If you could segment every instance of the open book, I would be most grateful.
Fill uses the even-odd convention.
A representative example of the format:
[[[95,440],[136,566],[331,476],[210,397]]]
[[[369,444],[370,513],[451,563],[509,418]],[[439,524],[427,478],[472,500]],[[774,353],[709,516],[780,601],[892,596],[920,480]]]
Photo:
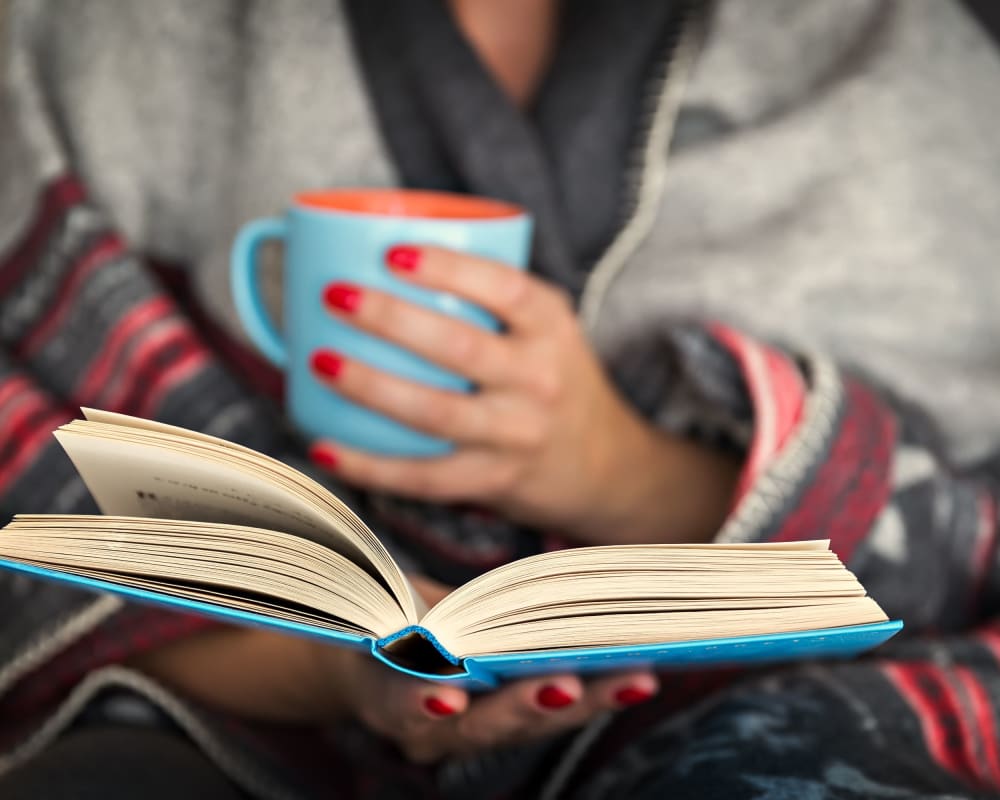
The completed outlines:
[[[287,465],[242,446],[183,429],[103,411],[85,410],[86,420],[73,421],[55,432],[105,515],[21,515],[0,532],[0,567],[219,616],[238,623],[271,626],[370,650],[376,658],[414,675],[491,686],[504,679],[560,670],[590,672],[649,664],[687,666],[700,663],[734,663],[856,653],[884,641],[898,630],[823,541],[772,544],[611,546],[570,549],[525,558],[483,574],[427,609],[382,544],[358,516],[320,484]]]

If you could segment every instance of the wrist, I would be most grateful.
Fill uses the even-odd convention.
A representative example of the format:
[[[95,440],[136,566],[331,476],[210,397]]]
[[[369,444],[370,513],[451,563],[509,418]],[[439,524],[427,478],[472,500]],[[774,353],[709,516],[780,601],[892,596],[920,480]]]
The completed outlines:
[[[132,660],[130,665],[201,702],[240,714],[275,722],[316,723],[329,721],[347,713],[348,679],[340,678],[348,669],[348,657],[355,654],[313,640],[260,629],[225,628],[171,644]]]
[[[356,684],[355,671],[362,660],[354,650],[325,643],[319,640],[296,637],[296,641],[304,649],[297,674],[302,678],[298,687],[293,690],[295,703],[305,718],[318,722],[327,722],[354,715],[355,711],[352,701],[355,693],[353,688]]]
[[[639,419],[632,419],[628,431],[611,442],[610,456],[602,460],[605,466],[586,522],[579,527],[579,536],[589,544],[615,544],[707,542],[713,538],[728,514],[740,469],[740,461],[734,456],[658,430]]]

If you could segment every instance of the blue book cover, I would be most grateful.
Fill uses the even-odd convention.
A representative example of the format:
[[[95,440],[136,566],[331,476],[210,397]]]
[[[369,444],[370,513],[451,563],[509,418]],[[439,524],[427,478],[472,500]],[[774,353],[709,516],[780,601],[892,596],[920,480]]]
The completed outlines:
[[[279,461],[223,440],[150,421],[85,409],[85,417],[55,432],[105,516],[20,516],[0,532],[0,568],[247,625],[267,627],[367,651],[379,662],[419,677],[485,690],[507,680],[556,672],[605,672],[649,666],[661,669],[753,664],[815,658],[850,657],[883,643],[903,626],[887,617],[823,542],[728,545],[643,545],[566,550],[532,557],[494,570],[460,588],[427,614],[404,574],[359,517],[321,485]]]
[[[796,632],[639,645],[548,650],[459,658],[441,647],[430,632],[415,625],[379,640],[232,608],[216,603],[179,598],[166,593],[124,586],[111,582],[8,560],[0,559],[0,569],[10,569],[42,579],[64,581],[82,588],[119,594],[130,600],[163,605],[183,611],[211,616],[235,624],[260,626],[326,640],[333,644],[368,651],[375,659],[399,671],[427,680],[451,682],[474,691],[492,688],[505,681],[553,673],[600,673],[651,667],[664,670],[703,667],[746,666],[809,659],[850,658],[884,643],[902,628],[902,621],[893,621]],[[408,664],[386,648],[405,637],[420,637],[440,654],[432,671]]]

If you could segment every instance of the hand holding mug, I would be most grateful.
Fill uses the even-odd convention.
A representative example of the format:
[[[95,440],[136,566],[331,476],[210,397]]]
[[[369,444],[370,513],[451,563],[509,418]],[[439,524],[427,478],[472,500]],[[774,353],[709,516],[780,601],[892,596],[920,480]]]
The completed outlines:
[[[713,535],[727,512],[739,465],[730,457],[658,431],[641,419],[615,391],[586,339],[563,292],[524,272],[530,239],[530,219],[517,207],[483,198],[397,190],[353,190],[301,194],[285,218],[259,220],[244,227],[233,246],[232,269],[234,299],[248,333],[267,358],[286,370],[288,414],[313,444],[313,459],[355,485],[433,501],[478,503],[530,524],[559,530],[583,543],[705,541]],[[286,243],[283,335],[268,320],[255,278],[255,252],[262,241],[277,238]]]
[[[431,459],[383,456],[325,439],[312,448],[313,458],[347,481],[362,487],[439,502],[474,502],[533,524],[559,529],[585,542],[665,541],[686,536],[723,510],[731,487],[716,480],[717,488],[694,485],[717,467],[718,455],[654,430],[633,412],[611,385],[583,333],[566,295],[537,278],[488,259],[439,248],[402,245],[387,250],[386,262],[397,275],[416,286],[453,295],[487,310],[504,324],[505,331],[488,330],[407,302],[396,295],[339,281],[325,287],[324,298],[330,315],[368,334],[396,344],[476,385],[478,391],[466,393],[424,385],[373,367],[326,346],[312,353],[312,369],[334,392],[411,428],[455,443],[455,452]]]
[[[525,266],[530,244],[531,219],[518,207],[494,200],[443,193],[388,189],[364,189],[301,193],[284,216],[257,220],[244,226],[235,239],[231,257],[231,275],[234,303],[249,336],[265,356],[286,373],[286,403],[289,417],[308,438],[329,437],[350,446],[386,455],[420,457],[450,452],[454,444],[411,428],[325,388],[310,369],[310,358],[319,348],[332,347],[347,357],[417,383],[457,392],[468,392],[472,387],[466,379],[408,351],[405,331],[398,331],[395,339],[377,338],[324,312],[323,290],[329,283],[349,281],[353,287],[377,290],[475,326],[495,330],[498,322],[480,307],[455,296],[401,280],[384,266],[383,253],[397,242],[413,240],[450,247],[506,263],[509,272]],[[268,239],[284,242],[283,331],[279,331],[266,313],[256,274],[256,251]]]

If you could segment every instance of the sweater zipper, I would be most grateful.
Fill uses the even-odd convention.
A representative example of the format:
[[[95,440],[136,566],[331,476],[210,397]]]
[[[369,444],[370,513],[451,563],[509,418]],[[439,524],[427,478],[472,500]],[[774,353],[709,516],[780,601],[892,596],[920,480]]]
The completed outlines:
[[[589,333],[594,334],[600,310],[608,290],[631,256],[648,234],[655,222],[665,184],[667,151],[673,135],[692,67],[701,45],[704,29],[703,3],[693,2],[688,4],[679,23],[677,44],[668,51],[662,70],[662,76],[647,106],[645,136],[641,136],[635,148],[627,181],[626,201],[631,208],[621,228],[599,259],[584,285],[579,305],[582,324]]]

